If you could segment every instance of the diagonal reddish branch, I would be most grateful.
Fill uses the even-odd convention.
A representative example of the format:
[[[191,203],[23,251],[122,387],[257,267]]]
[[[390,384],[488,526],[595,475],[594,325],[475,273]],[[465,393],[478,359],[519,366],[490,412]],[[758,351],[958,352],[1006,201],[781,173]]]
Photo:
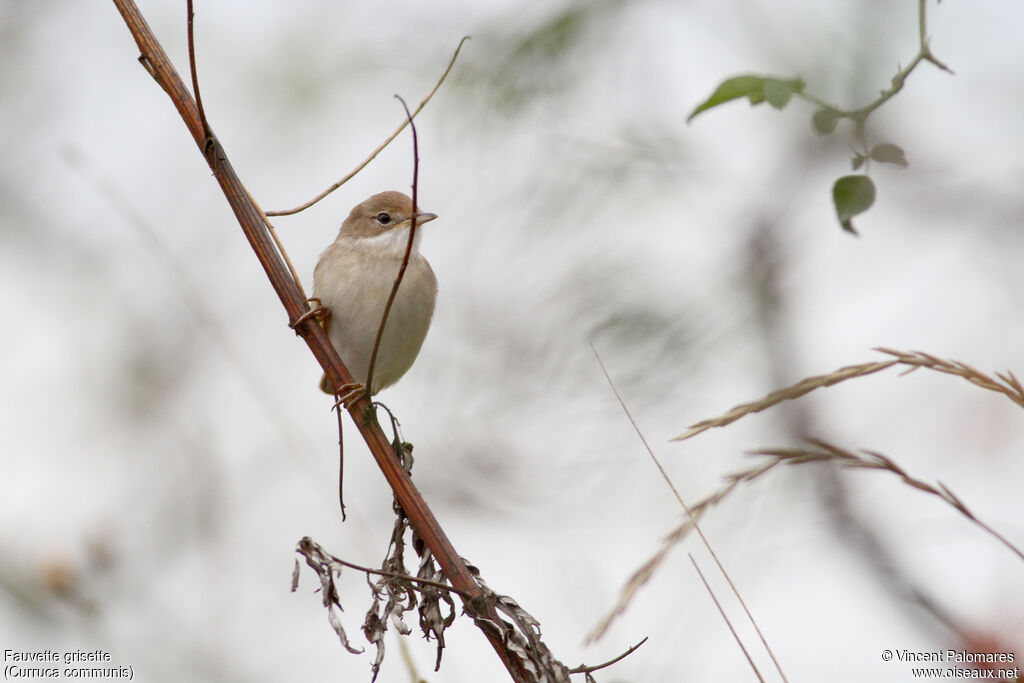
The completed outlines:
[[[307,310],[305,297],[271,238],[256,206],[228,160],[225,152],[209,126],[204,130],[203,120],[192,96],[132,0],[113,0],[141,51],[140,61],[171,99],[213,172],[296,331],[306,342],[334,385],[354,383],[354,379],[345,367],[321,327],[312,316],[303,316]],[[482,629],[515,681],[536,681],[525,654],[510,649],[494,625],[502,623],[493,607],[482,599],[484,592],[448,539],[430,509],[395,457],[388,440],[368,410],[368,401],[364,395],[350,404],[349,413],[418,535],[422,538],[443,569],[446,577],[462,597],[466,611]]]

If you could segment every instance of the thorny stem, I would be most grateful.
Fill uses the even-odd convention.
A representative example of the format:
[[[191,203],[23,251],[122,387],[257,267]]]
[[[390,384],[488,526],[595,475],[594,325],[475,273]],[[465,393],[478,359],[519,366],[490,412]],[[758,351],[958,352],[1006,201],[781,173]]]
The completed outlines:
[[[808,93],[801,92],[795,93],[798,97],[819,107],[831,111],[836,117],[849,119],[855,123],[857,139],[866,146],[864,130],[867,118],[876,110],[901,91],[908,77],[922,62],[927,61],[944,71],[952,73],[952,70],[933,55],[928,44],[926,29],[926,0],[918,0],[918,29],[919,44],[918,51],[905,68],[900,68],[893,77],[889,88],[881,92],[878,98],[860,108],[844,110]]]

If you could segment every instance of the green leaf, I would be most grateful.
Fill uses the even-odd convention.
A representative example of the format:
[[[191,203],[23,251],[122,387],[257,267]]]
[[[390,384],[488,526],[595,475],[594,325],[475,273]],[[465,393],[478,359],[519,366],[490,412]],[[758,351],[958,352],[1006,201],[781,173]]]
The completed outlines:
[[[780,109],[786,106],[794,93],[802,93],[805,83],[799,78],[789,80],[755,75],[742,75],[727,79],[720,84],[712,95],[694,109],[687,118],[687,123],[703,111],[738,98],[747,97],[752,106],[767,101],[774,107]]]
[[[887,143],[883,143],[875,146],[871,149],[869,155],[871,159],[879,162],[893,164],[902,168],[906,168],[908,164],[903,150],[895,144]]]
[[[839,118],[838,113],[831,109],[820,109],[812,116],[812,123],[816,132],[822,135],[827,135],[833,132],[837,125]]]
[[[863,164],[870,158],[858,152],[855,155],[852,161],[852,170],[856,170],[860,169]]]
[[[848,175],[838,179],[833,186],[833,199],[839,221],[843,229],[855,235],[858,234],[852,224],[852,218],[864,212],[873,205],[876,194],[874,183],[870,178],[864,175]]]
[[[791,80],[782,80],[769,78],[764,81],[763,92],[766,100],[775,108],[781,110],[788,104],[793,94],[802,92],[804,87],[804,82],[799,78]]]

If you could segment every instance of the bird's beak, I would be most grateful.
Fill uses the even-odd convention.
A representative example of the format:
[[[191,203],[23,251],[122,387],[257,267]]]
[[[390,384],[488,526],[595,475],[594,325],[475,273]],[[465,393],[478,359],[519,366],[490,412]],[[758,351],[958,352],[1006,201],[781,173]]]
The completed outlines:
[[[417,226],[433,220],[437,218],[436,214],[425,212],[418,212],[416,215],[416,220]]]

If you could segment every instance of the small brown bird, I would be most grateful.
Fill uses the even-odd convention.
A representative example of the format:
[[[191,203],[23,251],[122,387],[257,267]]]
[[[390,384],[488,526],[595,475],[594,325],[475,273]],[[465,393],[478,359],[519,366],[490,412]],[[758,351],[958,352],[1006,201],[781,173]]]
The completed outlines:
[[[385,306],[401,266],[407,246],[414,207],[411,199],[401,192],[390,191],[376,194],[354,207],[342,225],[335,241],[323,251],[315,268],[313,294],[331,313],[327,329],[329,339],[357,383],[365,385],[369,374],[371,356]],[[418,251],[422,225],[436,218],[432,213],[416,212],[417,229],[407,268],[389,314],[374,367],[371,394],[396,383],[409,369],[417,357],[430,325],[437,295],[437,281],[429,263]],[[334,389],[325,375],[321,381],[321,389],[333,395]],[[343,387],[350,395],[354,387]]]

